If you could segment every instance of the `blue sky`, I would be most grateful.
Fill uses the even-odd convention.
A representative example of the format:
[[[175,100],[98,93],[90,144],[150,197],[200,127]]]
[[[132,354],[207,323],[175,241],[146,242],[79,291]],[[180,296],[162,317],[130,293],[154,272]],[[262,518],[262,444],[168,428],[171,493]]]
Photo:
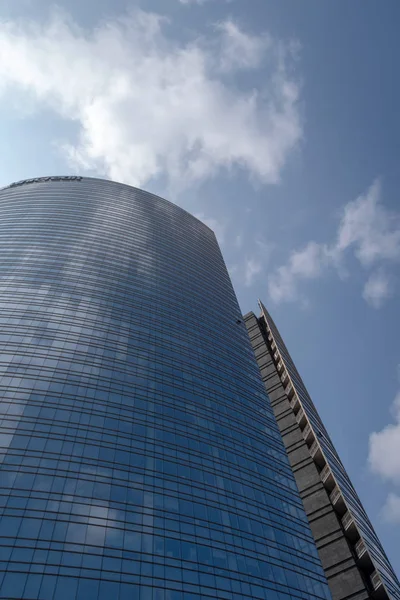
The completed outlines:
[[[256,298],[261,297],[275,319],[394,566],[400,572],[400,411],[399,280],[400,243],[399,162],[400,117],[398,109],[400,97],[398,28],[400,5],[397,0],[308,1],[230,0],[149,0],[138,2],[116,0],[59,1],[58,7],[46,0],[3,0],[0,9],[0,185],[37,175],[77,173],[108,177],[137,185],[171,199],[206,221],[217,233],[243,311],[257,310]]]

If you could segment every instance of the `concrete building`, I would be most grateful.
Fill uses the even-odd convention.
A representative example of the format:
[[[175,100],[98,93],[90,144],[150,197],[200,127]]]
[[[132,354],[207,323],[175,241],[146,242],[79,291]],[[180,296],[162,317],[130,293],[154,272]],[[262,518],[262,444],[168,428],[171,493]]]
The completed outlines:
[[[289,458],[332,595],[333,600],[366,600],[370,598],[386,600],[400,600],[400,584],[351,482],[281,337],[278,330],[264,305],[260,302],[261,315],[258,319],[253,313],[248,313],[244,318],[260,370]]]

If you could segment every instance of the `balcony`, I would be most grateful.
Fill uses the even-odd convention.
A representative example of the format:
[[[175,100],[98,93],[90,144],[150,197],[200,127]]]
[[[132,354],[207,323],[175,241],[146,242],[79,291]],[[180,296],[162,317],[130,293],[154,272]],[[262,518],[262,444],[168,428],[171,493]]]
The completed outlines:
[[[289,377],[287,372],[285,369],[284,371],[281,375],[281,380],[283,385],[285,386],[287,385],[289,381]]]
[[[290,401],[290,405],[294,412],[297,413],[297,412],[300,408],[300,403],[298,398],[297,395],[294,395],[292,399]]]
[[[361,539],[356,543],[355,547],[355,551],[358,559],[361,559],[367,551],[366,547],[363,540]]]
[[[318,466],[322,467],[324,466],[325,460],[320,446],[317,441],[314,441],[310,448],[310,452],[311,456],[314,461]]]
[[[346,535],[349,539],[355,542],[358,538],[359,536],[357,528],[352,516],[348,510],[343,517],[342,520],[342,525]]]
[[[280,359],[276,366],[279,373],[281,373],[283,370],[284,366],[282,361]]]
[[[335,487],[335,483],[332,472],[331,471],[329,465],[325,465],[320,474],[321,479],[326,489],[331,490]]]
[[[307,423],[307,424],[303,430],[303,437],[307,443],[310,443],[314,438],[314,433],[309,423]]]
[[[371,575],[371,584],[374,591],[377,591],[381,589],[382,587],[382,581],[378,572],[376,571],[374,571]]]
[[[373,592],[372,597],[377,600],[389,600],[392,596],[389,597],[388,593],[383,583],[381,576],[379,572],[375,570],[370,576],[370,581]]]
[[[330,495],[330,499],[332,504],[337,512],[341,515],[345,513],[347,509],[342,495],[340,490],[338,486],[336,486],[333,490]]]
[[[273,355],[274,360],[277,361],[279,360],[279,353],[277,350]]]
[[[302,427],[305,426],[305,425],[307,421],[306,416],[302,407],[300,409],[296,415],[296,419],[298,424]]]
[[[275,351],[277,347],[275,342],[276,341],[272,340],[271,345],[271,350],[274,352]]]
[[[288,382],[290,383],[286,386],[285,391],[286,395],[288,396],[289,400],[293,397],[294,392],[294,388],[291,382]]]
[[[373,567],[372,562],[364,542],[361,538],[356,543],[354,549],[356,556],[358,564],[364,569],[370,571]]]

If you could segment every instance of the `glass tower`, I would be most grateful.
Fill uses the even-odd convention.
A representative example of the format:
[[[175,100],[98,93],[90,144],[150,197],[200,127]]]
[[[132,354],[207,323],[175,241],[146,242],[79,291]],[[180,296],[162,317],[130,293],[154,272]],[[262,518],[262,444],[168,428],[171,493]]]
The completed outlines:
[[[212,231],[188,213],[163,199],[125,185],[89,178],[54,177],[23,181],[0,190],[0,364],[1,418],[0,513],[0,597],[49,600],[199,600],[204,598],[290,600],[330,598],[329,591],[305,513],[218,244]]]

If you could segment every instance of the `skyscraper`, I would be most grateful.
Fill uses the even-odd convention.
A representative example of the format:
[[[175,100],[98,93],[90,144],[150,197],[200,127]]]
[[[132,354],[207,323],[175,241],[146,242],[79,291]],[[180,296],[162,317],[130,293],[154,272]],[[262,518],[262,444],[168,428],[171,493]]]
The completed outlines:
[[[0,190],[0,339],[1,443],[0,488],[0,597],[48,600],[199,600],[204,598],[290,600],[329,598],[329,591],[297,487],[215,236],[206,226],[180,208],[160,198],[131,187],[102,180],[76,177],[54,177],[23,181]]]
[[[244,317],[260,369],[282,436],[311,527],[334,600],[364,600],[370,598],[400,600],[400,585],[376,534],[297,370],[275,324],[264,305],[260,302],[261,315],[258,319],[252,312]]]

